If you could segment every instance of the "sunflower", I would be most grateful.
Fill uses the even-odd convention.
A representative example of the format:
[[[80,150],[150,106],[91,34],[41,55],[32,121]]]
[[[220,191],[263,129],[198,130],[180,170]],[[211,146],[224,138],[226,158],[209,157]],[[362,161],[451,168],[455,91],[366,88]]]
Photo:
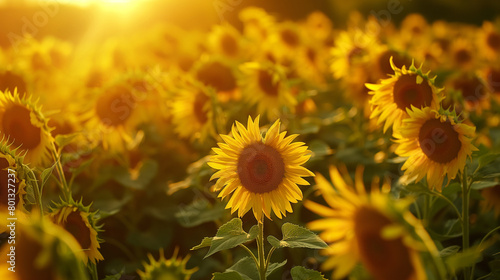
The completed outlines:
[[[350,77],[352,68],[360,65],[364,65],[369,62],[370,48],[373,48],[373,45],[378,43],[378,38],[370,34],[365,34],[359,29],[353,29],[355,30],[341,32],[335,39],[335,46],[331,49],[332,61],[330,68],[333,74],[334,78],[338,79],[343,78]]]
[[[375,179],[371,192],[367,194],[363,181],[363,170],[360,166],[356,171],[354,184],[349,180],[344,180],[342,175],[337,168],[332,166],[329,171],[334,187],[320,174],[316,174],[315,180],[319,191],[329,206],[325,206],[309,200],[304,202],[304,206],[324,218],[308,223],[307,227],[312,230],[322,231],[318,236],[331,245],[322,252],[330,257],[322,265],[323,270],[334,270],[332,277],[337,280],[346,277],[358,263],[362,264],[373,278],[378,280],[393,279],[427,279],[419,254],[419,247],[423,247],[420,241],[414,238],[412,234],[419,232],[418,237],[422,235],[426,239],[431,239],[422,232],[422,227],[411,214],[408,209],[409,202],[405,199],[395,200],[378,191],[378,183]]]
[[[269,35],[269,31],[273,29],[275,25],[275,18],[267,13],[264,9],[255,7],[247,7],[242,9],[238,15],[243,24],[243,32],[246,37],[256,42],[260,42],[266,39]]]
[[[413,106],[420,108],[427,106],[437,109],[442,98],[441,89],[437,89],[434,84],[435,78],[429,78],[429,72],[423,73],[421,67],[416,68],[413,62],[408,69],[404,66],[401,68],[396,67],[391,57],[390,64],[395,73],[391,78],[381,80],[378,84],[366,84],[366,87],[371,90],[369,94],[373,95],[370,101],[372,112],[370,118],[377,118],[377,124],[379,125],[385,122],[383,129],[384,134],[391,125],[394,133],[398,133],[399,128],[403,119],[408,117],[406,110]]]
[[[480,51],[478,52],[488,59],[493,60],[499,57],[500,51],[500,32],[495,27],[492,22],[488,21],[484,21],[482,27],[479,32],[477,39],[477,44]]]
[[[454,78],[449,80],[447,88],[457,91],[458,96],[457,99],[460,100],[463,105],[462,107],[468,112],[475,111],[480,114],[484,109],[490,109],[490,95],[487,84],[486,86],[480,77],[474,73],[468,73],[464,72],[458,76]]]
[[[232,100],[238,100],[240,97],[240,93],[238,87],[236,73],[235,71],[229,62],[223,59],[211,59],[204,61],[202,61],[193,67],[194,75],[199,81],[207,86],[212,88],[216,91],[218,99],[222,102],[226,102]]]
[[[500,217],[500,184],[495,185],[495,186],[481,190],[481,194],[484,199],[480,203],[482,210],[486,212],[493,210],[494,212],[495,217]]]
[[[456,177],[458,171],[462,171],[466,163],[466,158],[471,156],[473,150],[477,150],[471,143],[471,139],[474,135],[475,131],[475,127],[459,122],[455,112],[443,111],[439,112],[429,107],[421,109],[412,106],[412,110],[408,110],[409,118],[404,120],[400,131],[401,135],[396,140],[399,144],[394,153],[408,158],[402,167],[402,169],[409,178],[415,177],[416,182],[420,181],[426,174],[428,186],[432,189],[436,188],[440,192],[446,174],[448,182]]]
[[[327,46],[327,42],[331,39],[333,30],[333,24],[329,17],[320,11],[314,11],[308,15],[304,24],[305,29],[307,30],[308,34],[310,34],[312,38],[321,42]]]
[[[83,115],[84,123],[84,130],[92,141],[101,144],[104,150],[113,152],[122,151],[126,149],[135,143],[138,133],[137,125],[145,118],[146,114],[143,104],[145,93],[137,91],[128,81],[119,79],[109,85],[98,90],[97,94],[94,98],[94,106]]]
[[[21,98],[17,92],[11,93],[10,91],[0,92],[0,134],[11,141],[14,147],[20,147],[20,149],[26,152],[24,159],[24,163],[36,166],[43,164],[49,161],[50,157],[50,151],[53,139],[48,128],[47,121],[41,112],[39,107],[29,98]]]
[[[211,49],[214,53],[218,53],[230,58],[237,59],[242,55],[243,50],[241,40],[242,36],[234,27],[228,24],[214,26],[212,30],[208,36],[208,41],[210,45]]]
[[[211,97],[213,91],[212,91],[205,86],[199,83],[192,83],[181,88],[173,98],[171,110],[176,133],[180,135],[183,138],[189,138],[192,140],[198,139],[199,141],[203,141],[210,135],[216,135],[212,120],[213,116]]]
[[[30,280],[34,279],[43,280],[58,280],[77,279],[84,280],[89,279],[81,261],[83,257],[83,253],[78,243],[71,235],[61,228],[53,223],[45,217],[41,217],[36,211],[28,215],[23,215],[17,214],[15,233],[15,272],[7,270],[10,266],[9,262],[10,245],[5,242],[0,246],[0,279],[21,280]],[[5,222],[0,225],[0,232],[10,231]],[[6,221],[9,216],[4,212],[0,212],[0,216],[2,220]]]
[[[286,82],[286,79],[284,69],[278,65],[254,62],[249,62],[240,66],[241,71],[245,74],[246,78],[242,83],[241,88],[244,93],[244,97],[250,105],[257,104],[257,111],[260,115],[266,113],[269,119],[279,117],[280,113],[280,109],[284,106],[292,110],[297,103],[297,101],[292,94],[290,89]]]
[[[285,138],[286,132],[279,132],[281,122],[277,120],[269,129],[263,139],[259,129],[259,116],[253,122],[250,116],[246,128],[238,121],[232,128],[232,136],[226,135],[220,135],[225,143],[219,143],[219,148],[212,148],[216,154],[210,158],[208,165],[219,171],[212,175],[211,179],[219,178],[215,186],[215,190],[221,190],[218,196],[222,198],[231,196],[225,208],[231,208],[232,214],[237,210],[240,218],[252,208],[254,216],[261,223],[264,214],[269,220],[272,210],[280,220],[288,212],[292,212],[291,203],[295,203],[302,198],[302,193],[297,184],[304,185],[310,185],[302,177],[315,175],[301,165],[308,161],[310,154],[303,142],[290,143],[299,135],[290,135]]]
[[[96,212],[90,212],[90,206],[84,206],[81,201],[79,202],[74,202],[71,198],[69,202],[54,203],[54,207],[51,207],[51,211],[48,215],[54,223],[62,227],[68,232],[77,240],[85,255],[82,259],[86,265],[88,261],[95,263],[104,259],[99,250],[100,246],[98,236],[98,231],[100,231],[100,226],[95,225],[98,221],[96,216]]]
[[[463,38],[456,38],[451,44],[449,53],[451,58],[449,58],[454,69],[458,68],[462,70],[469,70],[473,69],[476,63],[476,59],[475,55],[476,51],[469,39]]]
[[[155,260],[151,254],[147,254],[151,264],[144,262],[144,271],[137,270],[137,272],[142,280],[172,279],[181,280],[189,280],[192,274],[198,270],[197,268],[186,269],[186,264],[190,257],[188,256],[182,259],[177,257],[178,253],[178,248],[176,248],[173,255],[169,260],[165,259],[164,252],[161,248],[159,254],[160,255],[159,260]]]

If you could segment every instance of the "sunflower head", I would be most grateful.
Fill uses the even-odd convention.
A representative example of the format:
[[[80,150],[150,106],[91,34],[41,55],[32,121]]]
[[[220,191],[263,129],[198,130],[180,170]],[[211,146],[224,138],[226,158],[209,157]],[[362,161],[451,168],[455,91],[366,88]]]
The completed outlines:
[[[239,94],[236,73],[229,63],[222,59],[215,59],[201,62],[194,67],[194,74],[198,81],[213,89],[217,94],[218,99],[222,102],[226,102],[230,100],[239,99]]]
[[[90,212],[90,206],[84,206],[81,201],[76,202],[72,199],[68,202],[54,203],[54,205],[51,209],[49,216],[53,222],[63,228],[75,238],[84,252],[85,256],[82,260],[86,263],[90,260],[93,263],[104,259],[99,250],[100,246],[99,243],[98,232],[101,231],[101,226],[96,225],[99,219],[96,216],[96,212]]]
[[[40,107],[29,98],[21,98],[16,90],[12,93],[8,90],[4,92],[0,92],[0,133],[3,138],[9,139],[14,147],[18,147],[25,152],[24,162],[28,164],[39,165],[48,162],[50,155],[50,151],[53,139],[48,128],[48,121],[41,112]]]
[[[8,263],[9,259],[10,247],[6,242],[0,246],[0,279],[25,280],[37,279],[44,280],[55,280],[78,279],[84,280],[88,279],[87,274],[81,261],[83,257],[83,253],[77,241],[68,233],[45,217],[41,217],[39,213],[35,211],[33,213],[25,215],[18,214],[16,224],[15,269],[15,274],[6,269],[10,266]],[[11,231],[4,222],[0,228],[0,232]],[[6,212],[1,212],[0,216],[2,220],[6,220],[8,216]]]
[[[414,228],[408,224],[416,222],[407,216],[411,216],[408,209],[410,202],[404,199],[399,200],[391,199],[388,195],[378,191],[379,185],[377,180],[373,181],[371,192],[366,192],[363,180],[363,167],[356,168],[354,183],[350,178],[345,168],[340,170],[335,167],[330,167],[330,176],[334,186],[319,173],[315,178],[318,190],[329,206],[325,206],[312,201],[305,201],[304,206],[324,218],[308,223],[308,229],[321,231],[319,236],[331,246],[323,252],[330,257],[323,265],[323,269],[328,270],[334,269],[333,278],[338,279],[346,277],[358,263],[362,264],[374,279],[426,279],[417,247],[422,244],[417,238],[413,238]]]
[[[161,248],[159,254],[160,255],[159,260],[155,260],[151,254],[147,254],[151,264],[144,262],[144,271],[137,271],[142,280],[189,280],[192,274],[196,272],[199,269],[197,268],[186,269],[186,264],[190,257],[180,258],[177,257],[178,253],[178,248],[176,248],[173,255],[170,259],[165,259],[164,252]]]
[[[238,122],[232,127],[231,135],[220,135],[225,143],[218,143],[219,148],[213,148],[215,155],[210,158],[208,165],[219,171],[212,175],[211,179],[219,178],[214,189],[221,190],[218,196],[222,198],[231,197],[226,206],[233,213],[237,210],[240,217],[252,209],[256,219],[261,222],[264,214],[268,219],[273,211],[279,219],[288,212],[292,212],[291,203],[295,203],[302,198],[302,193],[297,184],[304,185],[310,184],[301,177],[315,175],[302,166],[310,157],[310,153],[302,142],[291,143],[299,135],[292,135],[285,137],[286,132],[279,132],[281,123],[278,119],[268,130],[264,138],[260,135],[259,116],[253,121],[249,116],[247,127]]]
[[[408,70],[404,64],[400,69],[395,64],[391,56],[391,66],[394,71],[394,75],[390,78],[381,80],[378,84],[366,84],[366,87],[371,90],[369,94],[373,95],[370,101],[372,112],[370,118],[377,118],[377,124],[385,123],[383,128],[384,132],[391,126],[396,133],[401,125],[402,120],[408,117],[407,110],[417,106],[417,108],[428,107],[438,109],[440,103],[443,98],[442,90],[435,87],[435,77],[429,77],[429,72],[425,73],[422,70],[422,66],[416,68],[413,61]]]
[[[437,111],[427,107],[420,109],[413,107],[412,110],[408,110],[409,118],[404,120],[400,130],[401,135],[396,138],[399,145],[396,149],[396,154],[408,157],[402,168],[409,178],[415,178],[416,182],[420,181],[424,176],[427,176],[427,182],[430,188],[435,188],[440,191],[446,174],[448,182],[456,177],[458,171],[462,171],[466,163],[467,157],[471,157],[472,151],[477,150],[471,143],[473,137],[475,132],[475,127],[460,122],[458,117],[454,111],[446,111],[442,109]]]

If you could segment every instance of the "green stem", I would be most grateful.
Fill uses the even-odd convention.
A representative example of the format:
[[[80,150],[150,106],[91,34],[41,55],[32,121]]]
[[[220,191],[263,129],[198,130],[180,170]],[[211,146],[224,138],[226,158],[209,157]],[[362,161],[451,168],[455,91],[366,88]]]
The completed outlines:
[[[37,182],[36,177],[32,170],[30,168],[30,173],[28,173],[32,176],[31,180],[35,185],[34,187],[33,185],[35,200],[39,207],[41,217],[42,216],[44,215],[42,199],[42,192],[43,190],[39,188],[39,186]],[[43,186],[42,187],[43,189]]]
[[[436,196],[443,199],[444,200],[453,208],[456,213],[458,218],[461,223],[463,223],[462,216],[459,210],[452,201],[445,196],[440,193],[436,191],[432,191],[431,193]]]
[[[257,243],[258,245],[258,256],[259,264],[258,266],[259,270],[260,280],[266,280],[266,270],[267,270],[265,257],[264,252],[264,227],[263,220],[262,220],[258,222],[259,232]]]
[[[462,231],[463,235],[462,244],[462,251],[464,252],[469,249],[469,198],[470,190],[468,185],[467,176],[467,166],[463,169],[462,178]],[[465,267],[464,272],[464,279],[470,279],[471,271],[471,267]]]
[[[251,256],[255,263],[256,263],[257,267],[259,266],[259,260],[257,258],[249,248],[243,244],[240,244],[239,246],[246,250],[250,256]]]
[[[270,261],[271,257],[274,252],[276,248],[274,247],[272,247],[268,254],[266,261],[266,265],[265,263],[266,271],[269,266]]]
[[[60,180],[62,185],[63,193],[65,200],[67,200],[70,196],[70,190],[65,177],[60,159],[59,154],[55,146],[54,142],[52,142],[52,153],[54,160],[56,164],[56,169]]]
[[[492,235],[495,231],[500,230],[500,226],[497,226],[497,227],[493,229],[484,236],[479,244],[478,248],[481,250],[482,250],[482,245],[490,235]],[[475,264],[473,264],[471,272],[471,277],[470,279],[472,280],[473,274],[474,276]]]

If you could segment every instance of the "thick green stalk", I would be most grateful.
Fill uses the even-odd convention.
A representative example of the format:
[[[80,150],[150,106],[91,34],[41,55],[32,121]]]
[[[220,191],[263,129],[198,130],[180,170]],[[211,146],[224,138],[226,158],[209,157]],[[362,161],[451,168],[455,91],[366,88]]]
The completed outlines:
[[[469,205],[470,191],[467,179],[467,167],[465,167],[463,171],[462,178],[462,197],[462,231],[463,235],[462,244],[462,251],[466,252],[469,248]],[[470,279],[471,268],[467,266],[464,270],[464,279]]]
[[[266,278],[266,271],[267,269],[266,265],[266,261],[264,251],[264,227],[263,220],[262,220],[258,222],[259,232],[257,243],[258,245],[258,250],[259,270],[260,280],[265,280]]]

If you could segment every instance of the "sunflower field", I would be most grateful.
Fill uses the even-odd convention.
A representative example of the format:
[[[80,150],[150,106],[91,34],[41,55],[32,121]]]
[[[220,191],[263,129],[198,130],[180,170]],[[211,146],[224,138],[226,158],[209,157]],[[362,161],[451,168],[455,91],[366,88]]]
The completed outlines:
[[[324,279],[389,280],[500,279],[500,3],[484,0],[474,2],[452,1],[301,1],[215,0],[172,1],[147,0],[0,0],[0,280],[320,280]],[[435,11],[450,11],[446,16]]]

